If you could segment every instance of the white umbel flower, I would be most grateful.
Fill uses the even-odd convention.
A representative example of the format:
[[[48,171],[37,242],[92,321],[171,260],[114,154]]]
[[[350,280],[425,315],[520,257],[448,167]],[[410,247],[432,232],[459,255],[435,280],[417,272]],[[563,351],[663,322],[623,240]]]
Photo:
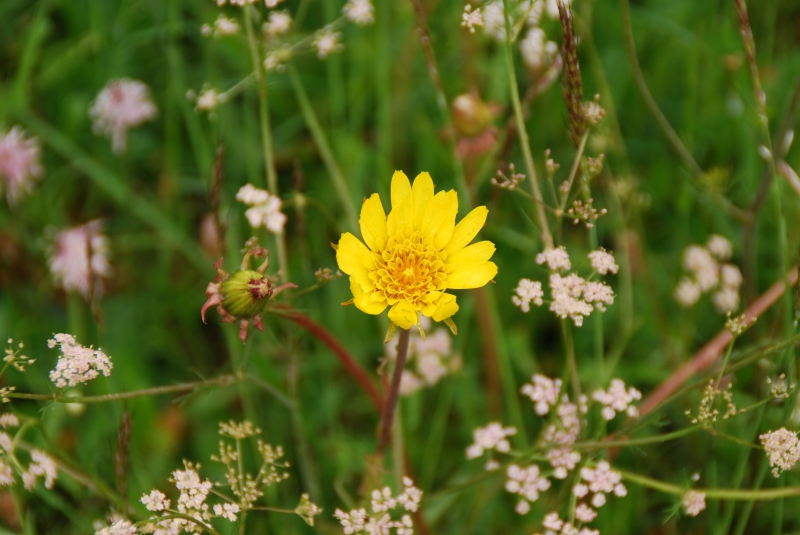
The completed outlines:
[[[58,388],[71,387],[86,383],[102,374],[106,376],[110,375],[113,366],[108,356],[102,350],[81,346],[72,335],[61,333],[55,335],[48,343],[49,348],[53,348],[58,344],[62,353],[55,367],[50,373],[50,379]]]
[[[271,232],[278,234],[282,233],[287,219],[285,214],[281,212],[282,202],[280,198],[271,194],[267,191],[256,187],[251,184],[247,184],[241,188],[236,195],[236,199],[251,207],[244,213],[252,227],[257,228],[263,226]]]
[[[688,516],[696,516],[706,508],[705,495],[704,493],[698,492],[690,489],[684,496],[682,503],[685,511]]]
[[[374,21],[374,7],[370,0],[349,0],[343,8],[343,12],[346,18],[354,24],[363,26],[372,24]]]

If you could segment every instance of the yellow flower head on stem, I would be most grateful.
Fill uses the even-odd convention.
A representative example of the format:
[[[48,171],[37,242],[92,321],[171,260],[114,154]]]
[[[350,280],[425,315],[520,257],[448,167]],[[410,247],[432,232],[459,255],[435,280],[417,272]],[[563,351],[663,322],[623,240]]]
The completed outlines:
[[[420,313],[437,321],[444,321],[454,330],[454,325],[450,319],[459,309],[455,296],[445,290],[479,288],[491,281],[497,272],[497,265],[490,261],[496,246],[488,240],[468,245],[484,225],[488,212],[485,206],[477,207],[456,225],[458,202],[455,190],[435,192],[432,180],[427,172],[419,173],[412,186],[403,171],[395,171],[391,186],[391,211],[387,218],[379,194],[374,194],[363,203],[359,221],[363,242],[350,233],[343,234],[337,248],[337,261],[341,271],[350,276],[350,286],[355,306],[365,313],[377,315],[390,306],[388,317],[398,328],[407,329],[417,324]]]

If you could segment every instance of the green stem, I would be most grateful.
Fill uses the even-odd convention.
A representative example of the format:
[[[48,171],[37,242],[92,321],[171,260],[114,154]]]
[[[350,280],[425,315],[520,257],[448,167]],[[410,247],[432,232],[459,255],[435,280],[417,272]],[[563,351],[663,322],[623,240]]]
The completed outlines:
[[[265,160],[265,169],[267,186],[272,195],[279,196],[278,179],[275,166],[272,136],[270,127],[267,85],[256,38],[252,26],[252,20],[249,6],[245,6],[244,12],[246,32],[258,88],[259,102],[259,118],[263,151]],[[285,239],[285,234],[281,233],[276,236],[279,265],[283,279],[288,281],[290,277]]]
[[[707,489],[697,488],[692,490],[705,494],[706,499],[735,500],[750,500],[759,501],[772,500],[794,496],[800,496],[800,486],[771,489],[756,489],[752,490],[744,489]],[[689,489],[684,487],[654,479],[614,467],[614,470],[620,473],[624,479],[636,484],[673,495],[683,496]]]
[[[511,46],[511,27],[508,1],[504,3],[506,33],[505,48],[506,67],[508,76],[509,89],[513,107],[516,126],[528,177],[535,200],[533,204],[540,228],[541,236],[546,248],[554,248],[554,243],[545,212],[543,198],[539,185],[524,118],[519,93]]]
[[[246,378],[254,384],[274,397],[282,404],[288,408],[293,409],[296,403],[279,390],[264,380],[255,376],[247,375]]]
[[[190,521],[213,535],[221,535],[209,524],[207,524],[198,520],[192,516],[186,514],[175,512],[170,513],[170,514],[159,517],[158,518],[159,521],[163,520],[176,519],[182,519]],[[144,520],[136,524],[141,525],[152,523],[152,520]]]
[[[561,211],[563,212],[566,206],[567,201],[583,157],[590,130],[587,130],[581,138],[573,162],[568,179],[566,191],[563,192],[563,196],[561,200],[560,207]]]
[[[242,378],[231,375],[223,375],[216,378],[173,385],[168,385],[121,393],[90,396],[69,397],[62,393],[50,395],[12,392],[6,395],[10,398],[47,401],[62,403],[79,403],[83,404],[108,402],[124,400],[148,396],[188,391],[215,386],[229,386],[239,381]]]
[[[334,156],[327,138],[321,126],[314,110],[309,100],[302,82],[294,66],[289,64],[287,69],[291,83],[307,125],[317,146],[346,214],[350,227],[354,230],[358,228],[357,215],[346,180]]]
[[[630,439],[594,441],[576,442],[574,448],[587,451],[626,447],[643,445],[657,443],[661,443],[683,437],[695,432],[703,429],[703,425],[696,425],[666,434]]]
[[[462,206],[471,207],[472,203],[464,173],[463,164],[456,151],[455,133],[448,103],[440,77],[434,52],[432,47],[430,34],[424,9],[421,0],[411,0],[415,11],[420,41],[427,64],[429,77],[431,78],[436,95],[436,101],[441,114],[444,121],[451,154],[456,185]]]

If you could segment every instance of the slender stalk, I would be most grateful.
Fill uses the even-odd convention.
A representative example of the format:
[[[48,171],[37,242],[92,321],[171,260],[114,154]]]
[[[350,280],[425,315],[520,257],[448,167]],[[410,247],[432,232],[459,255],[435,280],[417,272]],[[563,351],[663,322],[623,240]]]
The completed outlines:
[[[252,25],[252,19],[249,6],[243,8],[247,39],[249,44],[250,52],[257,83],[259,99],[259,118],[262,142],[262,150],[264,154],[266,180],[269,191],[272,195],[279,196],[277,173],[275,166],[273,145],[269,119],[268,95],[265,74],[258,49],[258,45]],[[276,236],[279,265],[282,276],[285,281],[290,279],[285,239],[285,235],[281,233]]]
[[[508,2],[504,2],[506,34],[505,49],[506,66],[508,77],[509,88],[514,114],[515,121],[527,174],[535,200],[533,204],[541,233],[541,238],[547,248],[554,248],[554,243],[545,212],[543,198],[539,185],[521,104],[511,46],[511,28]]]
[[[6,394],[10,398],[49,401],[61,403],[75,403],[84,404],[110,402],[142,397],[188,391],[217,386],[229,386],[238,382],[242,378],[232,375],[223,375],[213,379],[162,386],[128,392],[91,396],[68,397],[61,393],[51,395],[13,392]]]
[[[384,405],[380,424],[378,453],[382,454],[389,443],[396,405],[398,400],[401,380],[407,357],[409,342],[409,331],[405,329],[400,329],[396,360],[389,392]]]
[[[576,176],[581,163],[588,138],[590,130],[587,130],[581,138],[575,155],[568,179],[567,184],[568,184],[563,194],[560,205],[561,212],[563,213]]]
[[[221,535],[211,525],[200,521],[191,515],[175,512],[170,513],[170,514],[159,517],[159,520],[178,519],[183,519],[191,522],[202,528],[203,530],[207,531],[213,535]],[[152,523],[152,520],[146,520],[139,523],[143,525],[148,523]]]
[[[246,378],[254,384],[274,397],[282,404],[288,408],[293,409],[295,405],[295,402],[269,383],[258,377],[251,375],[247,375]]]
[[[800,496],[800,486],[761,490],[759,489],[707,489],[697,488],[692,490],[705,494],[706,499],[737,500],[750,500],[759,501],[772,500],[794,496]],[[620,473],[624,479],[636,484],[669,494],[682,496],[689,490],[684,487],[654,479],[621,469],[615,466],[614,470]]]
[[[462,205],[470,208],[472,203],[464,173],[463,164],[456,151],[455,138],[455,133],[447,99],[444,91],[431,42],[431,38],[424,9],[420,0],[411,0],[416,15],[417,27],[421,45],[427,62],[428,72],[433,84],[436,95],[436,101],[445,124],[451,153],[456,186]]]
[[[592,441],[579,442],[575,443],[574,448],[585,451],[589,451],[606,449],[627,447],[666,442],[672,440],[686,436],[700,430],[704,427],[700,424],[669,433],[659,435],[629,439]]]
[[[302,82],[294,66],[290,63],[287,70],[290,80],[305,120],[330,176],[346,214],[351,229],[358,228],[357,215],[347,183],[341,170],[334,156],[326,135],[310,102]]]

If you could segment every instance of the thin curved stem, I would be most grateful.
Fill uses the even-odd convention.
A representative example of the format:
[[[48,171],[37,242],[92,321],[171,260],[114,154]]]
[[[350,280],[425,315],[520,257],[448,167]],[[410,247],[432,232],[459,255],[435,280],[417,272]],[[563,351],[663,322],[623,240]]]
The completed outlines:
[[[134,391],[103,395],[70,397],[61,393],[49,395],[45,394],[20,393],[12,392],[7,394],[7,398],[48,401],[62,403],[72,403],[85,404],[111,402],[142,397],[188,391],[217,386],[229,386],[239,381],[242,378],[232,375],[223,375],[213,379],[171,385],[167,385]]]
[[[511,98],[515,121],[527,174],[535,201],[533,204],[540,228],[542,240],[547,248],[554,248],[554,243],[545,212],[542,207],[544,203],[537,176],[521,104],[511,46],[511,29],[508,2],[504,2],[506,34],[505,47],[506,68],[508,76],[509,90]]]
[[[736,500],[752,500],[757,501],[772,500],[795,496],[800,496],[800,487],[795,486],[764,490],[732,489],[709,489],[697,488],[691,489],[699,493],[703,493],[707,499]],[[689,489],[681,486],[658,480],[620,469],[615,466],[614,470],[620,473],[624,479],[636,484],[666,493],[681,496],[685,494]]]

